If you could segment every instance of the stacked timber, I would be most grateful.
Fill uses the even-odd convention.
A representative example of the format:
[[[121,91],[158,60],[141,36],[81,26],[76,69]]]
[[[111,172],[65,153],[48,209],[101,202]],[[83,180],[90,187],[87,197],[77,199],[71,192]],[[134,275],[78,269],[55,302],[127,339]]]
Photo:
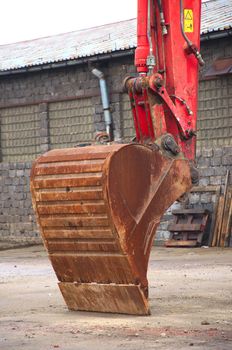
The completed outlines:
[[[232,221],[232,187],[229,186],[229,171],[227,171],[226,178],[224,193],[220,195],[217,209],[215,225],[214,227],[212,241],[212,246],[215,247],[225,247],[229,246],[230,242],[231,235]]]

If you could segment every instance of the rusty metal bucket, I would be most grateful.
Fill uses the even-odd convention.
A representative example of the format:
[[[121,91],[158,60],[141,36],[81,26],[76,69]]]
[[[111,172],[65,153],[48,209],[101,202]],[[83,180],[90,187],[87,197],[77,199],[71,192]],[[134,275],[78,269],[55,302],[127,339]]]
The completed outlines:
[[[180,157],[174,159],[164,156],[161,152],[144,145],[133,144],[125,145],[114,144],[101,146],[91,146],[51,151],[37,159],[33,166],[31,176],[31,188],[34,208],[36,213],[44,244],[48,251],[51,262],[59,281],[60,290],[69,309],[78,310],[145,315],[149,314],[147,270],[149,257],[154,235],[163,214],[171,204],[191,187],[190,174],[188,161]]]

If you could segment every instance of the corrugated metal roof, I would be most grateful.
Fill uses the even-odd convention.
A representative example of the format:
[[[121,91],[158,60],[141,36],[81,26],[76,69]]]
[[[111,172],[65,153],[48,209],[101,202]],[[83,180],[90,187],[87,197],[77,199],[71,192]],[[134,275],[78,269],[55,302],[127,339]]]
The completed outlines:
[[[203,0],[202,7],[202,15],[201,30],[201,34],[209,33],[214,31],[218,31],[225,30],[231,28],[232,28],[232,0]]]
[[[136,28],[135,19],[114,23],[92,28],[38,39],[0,46],[0,69],[1,71],[44,64],[57,62],[102,54],[133,48],[136,46]]]
[[[136,47],[136,19],[132,19],[101,26],[43,38],[6,45],[0,46],[0,71],[6,71],[52,63],[76,59],[84,58],[96,55],[111,53],[122,50],[132,49]],[[215,31],[224,30],[232,27],[232,11],[231,0],[205,0],[202,5],[202,22],[201,33],[203,34]]]

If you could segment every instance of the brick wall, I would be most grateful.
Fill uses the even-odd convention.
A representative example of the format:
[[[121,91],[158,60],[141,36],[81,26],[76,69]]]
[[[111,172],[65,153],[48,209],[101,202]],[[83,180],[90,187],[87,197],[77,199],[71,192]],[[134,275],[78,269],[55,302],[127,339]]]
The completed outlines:
[[[40,240],[31,202],[30,187],[30,174],[31,162],[13,163],[0,163],[0,191],[1,195],[0,208],[0,241],[3,240],[25,243],[39,242]]]
[[[232,146],[228,146],[220,148],[205,148],[197,150],[197,162],[200,173],[200,185],[206,186],[209,185],[224,185],[225,181],[226,171],[228,170],[232,171],[232,150]],[[232,172],[231,173],[230,183],[232,183]]]

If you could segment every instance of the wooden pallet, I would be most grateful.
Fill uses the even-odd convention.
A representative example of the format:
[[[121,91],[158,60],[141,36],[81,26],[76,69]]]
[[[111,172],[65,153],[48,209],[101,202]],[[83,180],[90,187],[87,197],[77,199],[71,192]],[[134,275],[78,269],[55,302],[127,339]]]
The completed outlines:
[[[210,225],[209,236],[208,241],[208,245],[211,246],[213,246],[212,245],[214,234],[216,223],[217,217],[217,213],[219,209],[219,204],[221,192],[221,186],[219,185],[217,186],[195,186],[191,189],[191,193],[211,193],[215,195],[215,201],[214,203]]]
[[[172,214],[174,215],[174,220],[168,225],[168,229],[171,233],[171,238],[165,243],[166,247],[193,247],[200,246],[202,242],[203,235],[206,227],[209,216],[209,211],[205,209],[180,209],[178,210],[173,210]]]

